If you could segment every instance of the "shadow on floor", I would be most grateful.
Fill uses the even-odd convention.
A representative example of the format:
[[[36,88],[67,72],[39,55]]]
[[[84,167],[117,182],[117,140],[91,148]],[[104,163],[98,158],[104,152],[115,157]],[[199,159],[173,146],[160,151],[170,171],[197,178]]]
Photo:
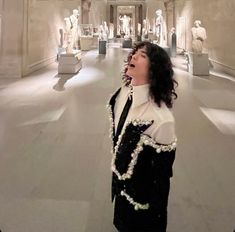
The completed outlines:
[[[67,81],[76,75],[77,74],[58,74],[54,77],[59,78],[58,82],[53,86],[53,89],[57,91],[64,91],[65,89],[65,85]]]

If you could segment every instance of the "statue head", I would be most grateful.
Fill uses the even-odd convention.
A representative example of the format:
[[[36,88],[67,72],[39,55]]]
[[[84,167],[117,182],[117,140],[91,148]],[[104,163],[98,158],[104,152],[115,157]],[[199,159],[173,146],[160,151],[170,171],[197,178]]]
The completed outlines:
[[[77,17],[79,16],[79,11],[76,9],[73,10],[73,15]]]
[[[195,20],[194,23],[195,27],[200,27],[201,23],[201,21],[199,20]]]
[[[171,31],[172,34],[175,33],[175,27],[173,27],[172,26]]]
[[[155,12],[157,16],[163,15],[162,14],[162,10],[161,9],[157,9],[159,10],[155,10],[157,11]]]

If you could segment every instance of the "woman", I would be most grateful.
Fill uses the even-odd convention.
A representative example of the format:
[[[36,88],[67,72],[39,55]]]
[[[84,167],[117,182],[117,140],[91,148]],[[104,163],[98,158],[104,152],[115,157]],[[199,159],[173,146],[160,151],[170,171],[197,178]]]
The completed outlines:
[[[111,129],[111,133],[113,141],[113,146],[112,169],[113,173],[112,184],[112,201],[115,197],[114,218],[114,224],[118,231],[125,232],[165,232],[167,223],[167,208],[170,183],[170,177],[172,177],[172,166],[175,158],[176,140],[174,129],[174,118],[170,110],[173,103],[173,98],[177,98],[174,85],[177,84],[173,77],[173,71],[170,59],[165,51],[160,47],[149,42],[141,42],[135,46],[133,50],[128,57],[124,73],[125,84],[111,97],[108,107],[110,111]]]

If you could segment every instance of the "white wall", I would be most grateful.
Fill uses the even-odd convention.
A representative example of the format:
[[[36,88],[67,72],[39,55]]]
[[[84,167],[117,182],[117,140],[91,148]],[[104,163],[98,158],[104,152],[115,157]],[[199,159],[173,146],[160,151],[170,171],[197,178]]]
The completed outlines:
[[[192,15],[193,11],[192,6],[192,1],[184,0],[176,0],[175,3],[175,13],[176,21],[175,19],[176,24],[177,44],[178,48],[186,50],[191,50],[191,34],[192,20],[193,16]]]
[[[224,71],[231,74],[235,75],[235,45],[234,41],[235,35],[234,25],[235,21],[235,1],[227,0],[211,0],[209,1],[197,0],[197,2],[194,0],[193,4],[194,12],[194,18],[200,17],[207,32],[208,39],[206,41],[205,46],[208,50],[209,56],[214,66],[215,67]]]
[[[6,0],[0,0],[1,27],[0,44],[0,78],[16,78],[21,76],[22,50],[22,35],[23,27],[23,0],[16,0],[12,1]]]
[[[149,21],[151,29],[153,29],[154,23],[154,22],[156,15],[155,13],[157,9],[161,9],[162,11],[163,17],[166,18],[165,15],[165,9],[163,1],[159,0],[146,0],[146,17]]]
[[[103,21],[107,21],[106,8],[106,4],[107,6],[106,0],[93,0],[91,4],[91,7],[89,16],[89,20],[93,27],[99,27],[99,26],[102,22]]]
[[[227,0],[186,0],[176,0],[176,21],[178,22],[176,26],[178,38],[178,46],[184,44],[181,37],[185,35],[185,46],[186,50],[191,50],[191,27],[193,26],[193,22],[197,19],[202,20],[202,26],[206,28],[207,32],[207,39],[204,44],[205,51],[209,53],[209,57],[213,66],[215,68],[230,74],[235,75],[235,43],[234,45],[235,32],[234,28],[235,16],[234,12],[235,10],[235,1]],[[180,37],[180,19],[185,21],[185,31]]]
[[[60,28],[64,28],[64,17],[67,17],[72,14],[72,10],[80,8],[80,1],[76,0],[65,1],[51,0],[36,1],[34,0],[27,0],[29,4],[25,5],[25,9],[27,12],[24,23],[24,44],[23,75],[26,75],[31,72],[41,68],[50,63],[55,61],[60,38],[59,31]]]
[[[64,27],[64,18],[72,14],[72,10],[80,6],[80,0],[61,1],[55,0],[0,0],[1,31],[0,38],[0,78],[17,78],[28,74],[47,65],[55,60],[60,37],[59,33],[59,29]]]

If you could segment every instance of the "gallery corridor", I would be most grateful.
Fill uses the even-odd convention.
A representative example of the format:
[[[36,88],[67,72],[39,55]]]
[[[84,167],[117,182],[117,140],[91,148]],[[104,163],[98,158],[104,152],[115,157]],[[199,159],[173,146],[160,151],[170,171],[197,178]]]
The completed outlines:
[[[110,199],[111,163],[108,114],[106,110],[106,103],[111,93],[118,88],[121,82],[121,72],[124,61],[129,51],[116,46],[108,47],[106,55],[98,55],[97,50],[92,50],[83,54],[82,61],[83,66],[80,72],[74,76],[65,75],[61,76],[57,74],[57,67],[56,63],[23,79],[0,79],[0,231],[5,232],[115,232],[112,223],[112,205]],[[178,141],[177,154],[174,167],[169,204],[169,215],[168,232],[232,232],[235,228],[235,171],[235,78],[218,75],[213,73],[208,77],[201,77],[193,76],[184,70],[185,65],[183,59],[179,57],[173,61],[175,65],[174,71],[179,85],[177,89],[178,97],[175,103],[174,111]]]

